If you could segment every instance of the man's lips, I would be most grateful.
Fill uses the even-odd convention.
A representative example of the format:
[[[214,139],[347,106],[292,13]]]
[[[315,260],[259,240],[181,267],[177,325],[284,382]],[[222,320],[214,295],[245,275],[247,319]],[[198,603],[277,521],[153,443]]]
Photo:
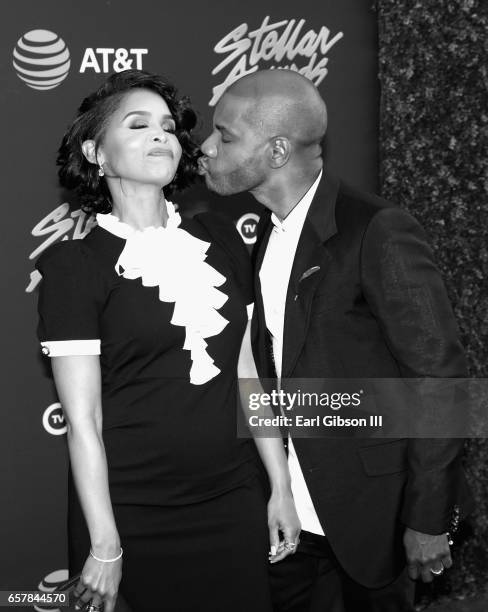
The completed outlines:
[[[202,175],[208,172],[208,169],[204,162],[202,157],[201,156],[198,160],[198,172],[201,176]]]

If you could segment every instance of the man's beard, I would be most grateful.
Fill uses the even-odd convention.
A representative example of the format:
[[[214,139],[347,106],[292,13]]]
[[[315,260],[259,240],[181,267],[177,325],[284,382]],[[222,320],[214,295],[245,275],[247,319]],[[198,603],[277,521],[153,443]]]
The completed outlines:
[[[247,166],[238,168],[227,174],[215,177],[211,172],[207,171],[205,175],[206,184],[208,189],[215,192],[220,195],[231,195],[250,191],[256,187],[260,182],[260,177],[255,168]]]

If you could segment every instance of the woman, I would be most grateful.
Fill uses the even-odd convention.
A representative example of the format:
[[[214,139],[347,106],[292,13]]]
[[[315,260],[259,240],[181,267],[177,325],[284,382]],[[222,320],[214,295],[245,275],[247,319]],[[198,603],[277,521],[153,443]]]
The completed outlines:
[[[207,213],[185,222],[164,197],[188,184],[196,173],[197,148],[190,136],[196,118],[186,99],[179,100],[173,87],[158,76],[139,71],[127,71],[111,76],[99,90],[84,100],[61,145],[58,161],[61,184],[77,191],[86,210],[97,212],[98,226],[83,240],[57,243],[45,252],[37,264],[42,275],[39,334],[44,353],[50,355],[57,390],[68,424],[68,440],[72,477],[69,505],[69,551],[71,572],[83,570],[76,592],[79,606],[112,612],[118,588],[134,612],[182,610],[255,612],[270,610],[267,588],[267,547],[271,541],[274,562],[294,551],[299,531],[281,439],[255,440],[272,485],[268,509],[269,537],[266,528],[266,508],[257,477],[257,467],[252,442],[236,438],[237,369],[242,376],[255,376],[245,306],[252,301],[249,265],[245,249],[232,226]],[[278,530],[283,532],[286,545],[279,545]]]

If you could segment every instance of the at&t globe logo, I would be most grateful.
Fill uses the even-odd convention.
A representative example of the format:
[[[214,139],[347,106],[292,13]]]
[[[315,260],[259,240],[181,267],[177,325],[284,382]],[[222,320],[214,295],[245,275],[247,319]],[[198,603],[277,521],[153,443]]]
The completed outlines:
[[[13,65],[18,77],[30,87],[37,90],[48,90],[56,87],[67,77],[70,66],[70,53],[64,41],[56,34],[48,30],[36,29],[26,33],[18,40],[13,52]]]

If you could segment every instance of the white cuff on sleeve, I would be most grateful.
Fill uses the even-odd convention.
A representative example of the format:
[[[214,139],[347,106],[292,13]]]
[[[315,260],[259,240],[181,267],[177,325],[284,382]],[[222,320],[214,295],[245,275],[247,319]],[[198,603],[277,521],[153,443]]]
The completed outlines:
[[[248,320],[251,320],[253,315],[254,303],[252,303],[247,305],[247,310]]]
[[[51,357],[64,356],[101,355],[101,343],[100,339],[92,339],[90,340],[78,340],[56,341],[49,341],[41,342],[42,351],[43,355]]]

